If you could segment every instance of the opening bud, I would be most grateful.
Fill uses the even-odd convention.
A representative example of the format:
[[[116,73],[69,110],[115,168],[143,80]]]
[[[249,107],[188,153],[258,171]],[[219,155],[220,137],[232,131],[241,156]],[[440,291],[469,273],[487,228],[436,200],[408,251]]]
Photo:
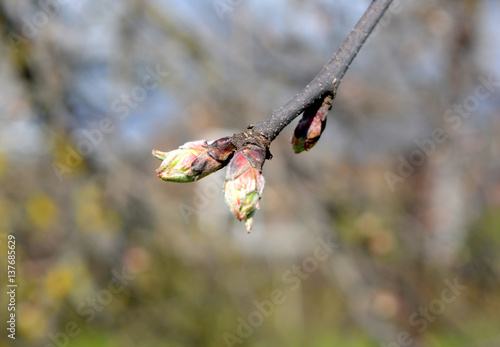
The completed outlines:
[[[240,221],[244,220],[248,231],[250,232],[255,211],[260,208],[260,199],[264,189],[265,181],[261,171],[266,155],[265,150],[255,145],[249,144],[235,153],[229,164],[227,171],[224,187],[225,199],[230,209],[233,213]]]
[[[160,178],[166,181],[184,183],[196,181],[220,169],[226,165],[236,150],[229,137],[227,137],[212,141],[200,140],[186,143],[175,150],[168,152],[162,152],[154,149],[152,153],[156,158],[162,160],[160,167],[156,170]]]

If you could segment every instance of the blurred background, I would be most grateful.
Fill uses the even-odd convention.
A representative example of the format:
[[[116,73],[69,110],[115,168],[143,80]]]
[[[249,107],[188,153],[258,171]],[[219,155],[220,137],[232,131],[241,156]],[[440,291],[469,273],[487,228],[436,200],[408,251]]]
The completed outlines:
[[[289,142],[296,120],[270,146],[274,156],[264,167],[266,187],[251,235],[230,213],[222,196],[224,169],[192,185],[159,181],[154,171],[161,163],[150,154],[153,148],[167,152],[190,140],[214,139],[244,130],[246,126],[266,117],[300,91],[327,62],[371,2],[366,0],[267,0],[136,0],[124,1],[66,0],[0,1],[0,77],[0,248],[1,283],[7,283],[7,236],[16,236],[17,326],[15,342],[6,336],[8,295],[1,295],[2,346],[449,346],[500,346],[500,337],[500,39],[500,2],[493,0],[395,1],[344,77],[320,142],[309,152],[295,155]]]

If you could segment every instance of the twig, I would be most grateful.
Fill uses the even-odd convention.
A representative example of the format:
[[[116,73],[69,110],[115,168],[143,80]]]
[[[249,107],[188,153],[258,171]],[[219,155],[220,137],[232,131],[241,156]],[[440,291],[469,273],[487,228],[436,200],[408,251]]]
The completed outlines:
[[[323,68],[315,78],[298,94],[284,105],[278,109],[270,116],[264,120],[260,121],[249,127],[253,133],[261,134],[271,143],[287,125],[294,119],[303,112],[306,107],[329,92],[335,95],[338,87],[345,73],[368,37],[371,33],[393,0],[374,0],[370,6],[329,62]]]
[[[246,131],[214,141],[201,140],[187,143],[173,151],[165,152],[153,150],[153,155],[163,162],[157,171],[159,177],[166,181],[183,182],[195,181],[228,165],[224,188],[226,201],[238,220],[244,220],[248,231],[250,231],[254,214],[258,208],[265,182],[262,172],[262,167],[266,159],[272,158],[269,149],[270,144],[291,121],[303,112],[305,117],[294,133],[293,146],[296,153],[310,149],[318,140],[325,126],[327,114],[342,78],[365,41],[393,0],[374,0],[360,20],[328,63],[305,89],[266,119],[249,126]]]

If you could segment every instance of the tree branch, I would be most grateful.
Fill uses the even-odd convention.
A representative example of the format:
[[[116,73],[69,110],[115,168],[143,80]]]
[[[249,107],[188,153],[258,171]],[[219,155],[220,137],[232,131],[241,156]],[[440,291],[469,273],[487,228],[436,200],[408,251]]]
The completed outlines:
[[[323,68],[315,78],[298,94],[284,105],[278,109],[269,117],[250,126],[252,133],[262,135],[269,143],[273,141],[286,126],[316,100],[323,97],[328,93],[333,93],[335,98],[337,89],[345,73],[368,37],[371,33],[393,0],[374,0],[351,32],[329,62]]]
[[[293,143],[294,151],[298,153],[311,148],[318,140],[324,128],[327,114],[340,82],[351,63],[374,28],[393,0],[374,0],[360,20],[328,63],[305,89],[266,119],[249,126],[246,131],[214,141],[201,140],[187,143],[173,151],[165,152],[153,150],[153,155],[163,161],[157,171],[160,178],[166,181],[181,182],[193,182],[228,165],[224,188],[225,198],[233,213],[240,221],[244,220],[248,231],[250,231],[254,214],[258,208],[265,182],[262,172],[262,167],[266,159],[272,158],[269,151],[270,144],[291,121],[303,112],[306,119],[300,123],[294,134],[298,136]]]

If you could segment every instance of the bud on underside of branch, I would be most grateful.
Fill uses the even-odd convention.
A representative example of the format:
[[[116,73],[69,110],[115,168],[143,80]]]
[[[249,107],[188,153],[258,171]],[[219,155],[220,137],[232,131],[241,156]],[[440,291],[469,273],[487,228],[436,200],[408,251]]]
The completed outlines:
[[[226,202],[235,216],[240,220],[245,220],[246,227],[249,233],[252,226],[253,216],[256,210],[259,209],[261,197],[263,192],[265,181],[261,172],[266,156],[266,151],[258,146],[251,144],[247,144],[235,153],[228,166],[224,188]]]
[[[310,106],[305,109],[302,117],[295,129],[291,141],[295,153],[298,153],[309,150],[316,144],[325,128],[327,115],[332,106],[333,95],[330,94],[325,97],[316,101]]]
[[[224,167],[228,162],[236,149],[228,136],[214,141],[201,140],[186,143],[175,150],[168,152],[162,152],[154,149],[152,153],[156,158],[162,160],[162,165],[157,169],[158,177],[166,181],[184,183],[196,181]]]

